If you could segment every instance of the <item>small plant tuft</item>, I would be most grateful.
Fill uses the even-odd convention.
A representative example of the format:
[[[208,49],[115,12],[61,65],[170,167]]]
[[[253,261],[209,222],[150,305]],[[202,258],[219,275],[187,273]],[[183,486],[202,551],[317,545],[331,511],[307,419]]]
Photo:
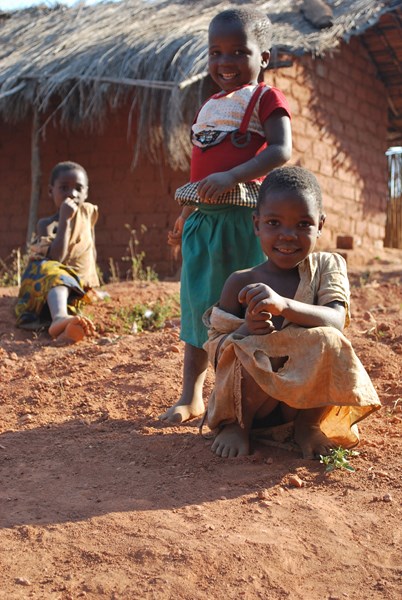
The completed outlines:
[[[4,259],[0,259],[0,287],[19,286],[21,285],[21,276],[25,269],[28,263],[28,254],[22,254],[19,248],[12,251],[9,256]]]
[[[359,278],[359,287],[363,287],[369,283],[371,282],[371,273],[368,269],[367,271],[362,272]]]
[[[326,472],[330,472],[337,469],[346,470],[351,472],[355,472],[355,468],[348,462],[351,457],[359,456],[359,452],[338,447],[331,450],[328,455],[320,455],[320,463],[326,465]]]
[[[145,304],[137,304],[131,307],[120,308],[116,315],[117,319],[121,322],[126,332],[133,333],[140,333],[144,331],[154,331],[163,328],[168,319],[178,316],[179,310],[175,297],[162,303],[158,302],[147,305]]]
[[[136,230],[131,228],[130,224],[126,224],[125,227],[129,230],[130,234],[127,250],[127,255],[122,257],[122,261],[128,262],[130,266],[126,273],[126,279],[134,281],[158,281],[158,274],[150,267],[144,265],[145,252],[137,250],[140,243]],[[145,234],[147,230],[146,225],[141,225],[141,236]]]

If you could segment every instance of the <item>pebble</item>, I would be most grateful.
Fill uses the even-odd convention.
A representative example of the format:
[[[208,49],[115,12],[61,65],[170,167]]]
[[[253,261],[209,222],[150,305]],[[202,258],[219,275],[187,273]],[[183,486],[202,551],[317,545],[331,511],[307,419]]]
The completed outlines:
[[[30,586],[31,584],[31,583],[28,579],[20,577],[18,577],[15,579],[15,583],[19,585],[26,586]]]
[[[262,489],[257,492],[257,495],[258,499],[265,500],[269,499],[269,493],[267,489]]]
[[[103,345],[112,344],[115,340],[109,337],[102,337],[97,341],[98,345]]]
[[[374,316],[373,316],[371,312],[367,311],[365,311],[363,315],[364,320],[374,322],[376,322],[376,320]]]
[[[304,487],[305,483],[298,475],[290,475],[288,478],[288,482],[290,486],[298,488]]]
[[[28,423],[33,421],[33,417],[34,418],[32,414],[27,413],[21,417],[20,416],[19,422],[22,424]]]
[[[384,502],[392,502],[393,498],[392,497],[389,493],[385,494],[384,494],[382,499],[383,499]]]
[[[179,346],[174,344],[173,344],[167,349],[171,352],[178,353],[180,353],[181,350]]]

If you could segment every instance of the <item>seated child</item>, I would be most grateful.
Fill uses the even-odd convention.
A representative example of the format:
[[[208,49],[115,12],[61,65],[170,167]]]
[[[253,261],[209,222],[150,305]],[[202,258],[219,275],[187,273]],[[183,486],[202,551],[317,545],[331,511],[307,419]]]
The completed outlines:
[[[325,221],[320,188],[313,174],[301,167],[292,166],[274,169],[262,184],[256,210],[253,216],[255,233],[268,260],[255,267],[235,272],[226,281],[218,304],[205,313],[204,320],[209,329],[209,338],[204,346],[216,371],[216,381],[207,409],[208,426],[218,431],[211,448],[218,456],[231,457],[249,454],[250,433],[254,420],[280,414],[282,423],[294,421],[294,437],[305,458],[313,458],[326,453],[334,446],[352,447],[358,443],[357,423],[380,406],[380,402],[368,375],[342,331],[349,321],[349,287],[345,260],[337,253],[313,252]]]
[[[24,329],[34,330],[49,326],[49,335],[64,343],[74,343],[95,332],[93,324],[88,318],[78,314],[80,305],[90,288],[100,286],[96,268],[96,254],[94,232],[94,227],[98,217],[98,207],[86,201],[88,194],[88,177],[84,168],[75,162],[61,162],[56,165],[51,174],[49,186],[49,195],[53,199],[57,212],[51,216],[39,220],[37,226],[37,237],[31,246],[29,263],[23,275],[15,311],[17,318],[17,326]]]

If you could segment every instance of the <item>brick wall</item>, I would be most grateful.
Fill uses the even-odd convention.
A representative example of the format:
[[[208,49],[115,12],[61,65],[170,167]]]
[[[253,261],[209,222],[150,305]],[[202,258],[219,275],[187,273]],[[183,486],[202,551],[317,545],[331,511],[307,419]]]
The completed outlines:
[[[320,246],[333,247],[337,235],[354,235],[356,243],[364,245],[381,245],[384,235],[387,186],[386,145],[387,110],[386,94],[364,49],[358,40],[352,40],[351,45],[342,45],[340,52],[322,59],[302,58],[290,68],[268,72],[268,81],[285,92],[292,108],[294,149],[291,162],[311,169],[317,176],[322,187],[327,221]],[[51,213],[53,207],[47,195],[47,179],[52,166],[60,160],[75,160],[88,170],[90,181],[90,200],[100,206],[100,219],[96,228],[99,263],[106,273],[111,257],[123,275],[129,264],[120,258],[129,255],[127,248],[131,229],[136,230],[140,243],[137,249],[145,252],[145,263],[155,268],[161,276],[172,276],[179,266],[171,257],[166,241],[167,233],[178,213],[173,190],[187,180],[187,174],[173,171],[162,164],[153,166],[144,158],[133,172],[130,168],[132,157],[132,145],[127,139],[128,109],[110,114],[103,131],[92,133],[68,131],[49,125],[41,143],[43,183],[39,217]],[[15,247],[24,247],[30,195],[30,119],[15,125],[0,123],[0,207],[2,217],[0,221],[0,257],[5,258]],[[141,225],[147,226],[147,231],[141,235]]]
[[[323,59],[304,57],[291,68],[268,72],[268,80],[283,91],[288,97],[293,115],[292,125],[294,148],[291,162],[308,168],[316,174],[322,189],[327,220],[321,240],[321,247],[335,247],[336,235],[354,235],[355,244],[366,246],[382,246],[385,231],[387,187],[387,166],[385,157],[387,125],[387,104],[385,88],[376,76],[376,71],[359,39],[354,38],[349,45],[342,44],[340,51]]]

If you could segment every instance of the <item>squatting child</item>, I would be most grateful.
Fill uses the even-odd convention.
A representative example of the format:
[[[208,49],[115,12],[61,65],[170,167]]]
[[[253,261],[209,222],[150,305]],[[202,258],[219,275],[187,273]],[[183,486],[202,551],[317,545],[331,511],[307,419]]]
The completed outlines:
[[[98,207],[86,201],[88,196],[88,174],[82,166],[73,162],[61,162],[54,167],[50,175],[49,194],[56,206],[56,213],[39,220],[36,229],[37,236],[31,246],[29,263],[23,275],[17,303],[15,309],[18,327],[33,330],[48,326],[49,335],[64,343],[74,343],[95,332],[91,320],[79,314],[79,306],[90,288],[99,286],[99,280],[96,268],[96,255],[94,229],[98,216]]]
[[[181,337],[186,343],[185,348],[182,393],[180,399],[161,416],[162,420],[179,423],[204,413],[202,390],[208,362],[203,345],[207,338],[207,331],[202,321],[202,315],[209,306],[218,300],[226,278],[235,270],[257,265],[265,259],[253,231],[252,217],[262,177],[274,168],[284,164],[291,156],[290,112],[287,101],[280,91],[259,81],[262,73],[269,64],[271,40],[271,24],[264,13],[250,8],[224,10],[213,18],[209,27],[209,73],[221,91],[210,98],[201,108],[192,127],[191,182],[177,190],[176,198],[184,208],[168,238],[171,245],[182,242],[181,309]]]
[[[313,252],[325,221],[320,188],[314,175],[302,167],[289,167],[274,169],[262,184],[254,220],[254,231],[268,260],[255,267],[235,272],[226,281],[218,305],[207,311],[204,318],[209,330],[209,340],[204,346],[216,371],[215,387],[208,404],[207,415],[209,427],[217,432],[211,449],[219,456],[230,457],[249,454],[251,428],[257,419],[275,418],[277,423],[294,422],[294,437],[306,459],[325,454],[335,445],[350,447],[358,443],[357,423],[381,405],[368,375],[342,331],[349,321],[349,287],[345,260],[337,253]]]

